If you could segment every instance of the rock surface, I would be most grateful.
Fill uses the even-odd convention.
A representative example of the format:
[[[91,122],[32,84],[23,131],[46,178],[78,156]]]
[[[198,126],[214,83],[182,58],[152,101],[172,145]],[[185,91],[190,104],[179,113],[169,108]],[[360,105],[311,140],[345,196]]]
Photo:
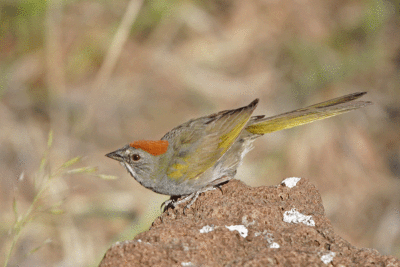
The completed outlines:
[[[373,249],[357,248],[335,234],[329,221],[325,216],[321,198],[316,188],[303,178],[297,182],[291,178],[285,180],[281,185],[277,186],[252,188],[237,180],[232,180],[218,189],[201,194],[194,204],[183,213],[183,204],[174,209],[170,208],[159,217],[148,231],[140,234],[132,241],[120,242],[114,245],[108,250],[100,264],[101,267],[116,266],[400,266],[400,261],[392,256],[386,256]]]

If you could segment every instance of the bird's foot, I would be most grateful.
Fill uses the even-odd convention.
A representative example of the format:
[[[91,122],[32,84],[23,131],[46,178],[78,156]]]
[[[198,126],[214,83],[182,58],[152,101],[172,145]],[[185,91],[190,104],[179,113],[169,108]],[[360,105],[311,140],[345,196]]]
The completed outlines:
[[[191,206],[196,200],[201,193],[202,193],[216,189],[217,188],[213,186],[211,187],[207,187],[198,191],[185,196],[182,199],[178,200],[177,199],[181,196],[171,196],[171,198],[162,203],[161,208],[164,206],[164,211],[168,209],[168,207],[176,208],[179,205],[186,202],[191,201],[184,207],[183,212],[185,214],[186,209],[190,208]]]

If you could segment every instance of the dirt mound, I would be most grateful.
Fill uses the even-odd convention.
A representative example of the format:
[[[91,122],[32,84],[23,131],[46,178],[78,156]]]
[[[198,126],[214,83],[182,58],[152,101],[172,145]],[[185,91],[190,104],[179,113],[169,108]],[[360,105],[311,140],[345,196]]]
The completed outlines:
[[[331,222],[326,218],[320,195],[315,187],[307,179],[288,178],[278,186],[252,188],[237,180],[233,180],[222,186],[220,190],[214,190],[201,194],[194,204],[183,213],[183,205],[166,211],[156,220],[148,231],[138,235],[134,240],[116,244],[109,249],[100,264],[101,267],[110,266],[330,266],[400,266],[400,261],[392,256],[386,256],[373,249],[357,248],[334,233]]]

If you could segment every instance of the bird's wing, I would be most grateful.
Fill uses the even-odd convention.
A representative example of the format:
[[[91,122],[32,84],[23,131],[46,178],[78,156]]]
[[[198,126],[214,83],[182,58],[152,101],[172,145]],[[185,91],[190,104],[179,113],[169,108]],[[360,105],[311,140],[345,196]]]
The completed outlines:
[[[168,165],[167,174],[170,179],[183,180],[185,181],[195,179],[208,169],[216,164],[222,156],[232,145],[236,140],[246,125],[258,102],[258,98],[247,106],[238,109],[222,111],[214,114],[189,121],[175,128],[166,134],[162,139],[168,141],[173,150],[173,154],[171,160]]]

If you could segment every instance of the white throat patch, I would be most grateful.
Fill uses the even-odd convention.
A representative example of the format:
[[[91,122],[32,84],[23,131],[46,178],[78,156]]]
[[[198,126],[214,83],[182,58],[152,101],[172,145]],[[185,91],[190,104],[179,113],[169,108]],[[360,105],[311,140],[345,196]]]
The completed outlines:
[[[124,162],[120,162],[121,165],[125,167],[127,171],[131,174],[132,177],[136,179],[137,175],[137,174],[134,170],[128,163]]]

